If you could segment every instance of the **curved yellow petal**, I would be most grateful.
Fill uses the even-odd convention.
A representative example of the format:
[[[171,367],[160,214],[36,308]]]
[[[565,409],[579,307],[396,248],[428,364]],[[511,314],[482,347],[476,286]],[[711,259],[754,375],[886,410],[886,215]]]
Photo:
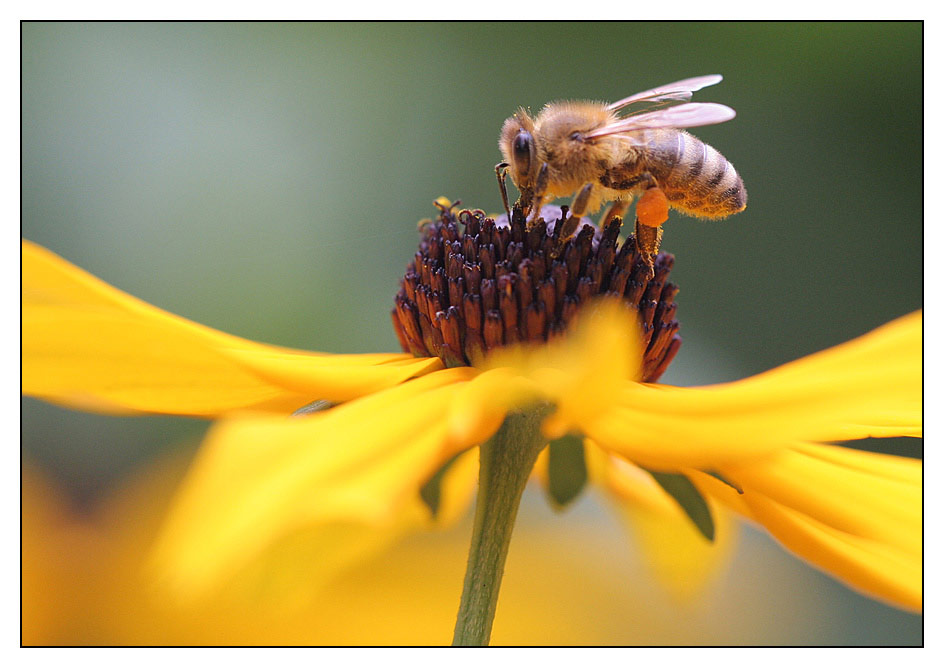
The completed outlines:
[[[686,467],[709,468],[764,455],[802,442],[840,440],[876,436],[920,436],[922,428],[921,312],[899,319],[860,338],[752,378],[727,384],[698,388],[684,388],[624,383],[619,398],[595,414],[582,414],[581,430],[601,445],[640,463],[658,468]]]
[[[552,392],[566,385],[562,382],[539,382],[551,399],[569,403],[570,423],[603,448],[644,466],[689,474],[702,490],[768,527],[788,547],[852,585],[904,606],[920,605],[921,513],[921,462],[815,444],[815,442],[878,435],[922,435],[921,315],[918,311],[851,342],[745,380],[717,386],[685,389],[623,381],[613,397],[601,397],[590,384],[586,386],[597,410]],[[616,485],[611,474],[610,489],[625,489],[642,479],[626,476]],[[743,494],[700,470],[716,471],[743,489]],[[872,577],[880,571],[897,566],[897,574]],[[564,420],[553,428],[567,428]]]
[[[118,561],[107,568],[109,574],[105,591],[97,592],[91,607],[124,610],[128,605],[124,600],[129,591],[141,591],[135,615],[121,615],[131,619],[115,619],[116,624],[141,629],[143,643],[152,633],[139,618],[160,613],[175,617],[185,613],[199,614],[199,608],[213,599],[223,609],[251,609],[260,614],[290,614],[305,607],[339,575],[382,550],[406,532],[428,526],[428,513],[419,500],[392,512],[390,521],[380,524],[344,520],[319,522],[299,527],[275,539],[256,555],[234,570],[212,593],[201,589],[186,592],[187,596],[174,595],[153,581],[154,571],[146,557],[174,497],[175,490],[186,473],[188,461],[182,457],[166,456],[124,482],[101,501],[100,511],[89,519],[115,535],[108,549]],[[186,636],[193,642],[200,642],[200,631]]]
[[[833,446],[803,444],[760,459],[724,468],[721,473],[744,491],[740,495],[706,474],[692,473],[699,488],[764,526],[790,550],[853,587],[910,609],[920,609],[922,577],[922,463],[918,460],[859,451]]]
[[[916,558],[881,542],[843,532],[760,495],[746,499],[755,518],[767,528],[785,547],[854,588],[910,610],[920,611],[922,607],[922,573],[920,555]]]
[[[813,444],[798,444],[791,448],[797,452],[856,470],[877,475],[889,480],[896,480],[919,489],[923,483],[923,462],[912,458],[878,453],[871,453],[845,447]]]
[[[447,527],[453,525],[466,515],[473,501],[478,484],[479,462],[479,449],[474,447],[458,455],[448,468],[441,482],[440,498],[438,511],[432,521],[437,527]]]
[[[439,508],[434,519],[418,494],[409,495],[402,502],[391,506],[384,521],[334,520],[309,522],[277,538],[231,578],[216,577],[218,595],[233,601],[234,605],[251,605],[268,609],[301,609],[316,602],[326,587],[405,536],[419,531],[440,530],[452,526],[467,512],[476,489],[478,469],[478,449],[474,448],[460,454],[442,478]],[[187,601],[177,598],[178,605]]]
[[[342,643],[345,637],[325,630],[325,619],[335,619],[337,596],[325,611],[324,598],[350,570],[375,574],[390,558],[379,554],[408,535],[431,527],[429,512],[418,498],[394,512],[392,520],[382,525],[347,522],[327,522],[310,525],[284,536],[209,595],[182,599],[154,586],[147,568],[148,551],[177,484],[183,476],[189,458],[176,454],[160,458],[121,482],[80,512],[70,506],[64,492],[47,480],[41,470],[23,462],[23,509],[22,640],[25,645],[80,645],[167,644],[186,645],[296,643]],[[460,455],[444,477],[440,509],[435,522],[437,530],[455,522],[457,512],[465,512],[475,485],[477,448]],[[442,599],[454,601],[458,594],[441,592],[427,581],[425,569],[414,569],[411,587],[423,583]],[[351,610],[351,619],[377,609],[377,591]],[[358,635],[367,643],[375,632],[366,627]],[[387,610],[386,623],[396,623],[400,615]],[[448,640],[448,631],[428,642]],[[468,543],[466,531],[457,532],[463,542]],[[410,628],[409,620],[403,620],[403,633]],[[443,540],[426,534],[420,540]],[[441,563],[443,558],[427,557],[433,563]],[[457,569],[462,567],[461,557],[454,562]]]
[[[625,460],[606,453],[590,440],[586,441],[588,467],[591,478],[605,489],[617,508],[622,519],[641,549],[646,561],[663,587],[679,601],[690,601],[721,573],[724,565],[728,563],[736,544],[738,526],[722,506],[708,499],[715,525],[715,541],[709,541],[701,534],[675,500],[659,486],[648,473]]]
[[[528,379],[518,375],[515,369],[501,367],[484,371],[476,376],[457,393],[449,412],[448,418],[451,435],[456,439],[479,443],[483,442],[495,432],[502,423],[507,413],[524,407],[540,399],[542,394]]]
[[[857,339],[742,381],[699,388],[682,388],[638,383],[638,326],[632,313],[611,300],[603,300],[581,312],[576,328],[563,337],[542,346],[519,346],[498,350],[486,358],[479,384],[490,382],[496,388],[487,402],[509,409],[528,401],[542,400],[554,403],[557,409],[543,425],[549,439],[571,431],[584,433],[602,446],[641,464],[662,469],[709,468],[756,457],[804,442],[828,441],[877,436],[921,436],[922,429],[921,340],[922,315],[920,311],[899,319]]]
[[[842,532],[897,546],[901,550],[920,557],[922,534],[922,514],[921,461],[912,459],[848,450],[839,461],[808,454],[820,449],[826,451],[840,448],[808,445],[805,452],[784,450],[761,460],[723,468],[722,473],[744,490],[746,502],[758,493]],[[888,475],[875,465],[883,463],[889,459],[895,459],[891,474],[898,474],[898,469],[911,468],[908,480]]]
[[[259,344],[226,334],[173,315],[117,290],[38,245],[22,240],[23,357],[23,393],[71,407],[113,413],[148,412],[212,417],[247,408],[288,413],[316,399],[346,401],[393,385],[443,367],[438,359],[415,359],[405,355],[324,355]]]
[[[476,444],[451,438],[447,420],[442,419],[465,382],[474,377],[477,371],[467,367],[443,370],[316,415],[294,418],[250,416],[223,421],[212,429],[170,514],[155,553],[155,565],[184,592],[196,593],[224,578],[276,540],[313,523],[345,521],[380,524],[388,521],[434,472],[455,453]]]
[[[504,387],[497,383],[492,401],[519,406],[534,401],[547,401],[555,404],[556,410],[545,422],[542,429],[548,438],[558,438],[599,414],[601,409],[611,404],[627,381],[639,379],[642,354],[636,313],[619,300],[601,299],[582,308],[567,334],[542,345],[518,345],[493,351],[482,363],[483,368],[493,373],[502,375]],[[478,380],[486,383],[487,374]]]

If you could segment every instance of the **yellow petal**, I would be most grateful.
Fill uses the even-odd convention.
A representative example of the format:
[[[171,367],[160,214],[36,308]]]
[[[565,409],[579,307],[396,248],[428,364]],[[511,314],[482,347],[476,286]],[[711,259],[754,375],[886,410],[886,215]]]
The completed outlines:
[[[921,461],[912,458],[876,453],[865,453],[859,450],[844,447],[808,444],[800,444],[791,448],[797,452],[847,467],[851,469],[874,474],[890,480],[897,480],[918,489],[922,484],[923,465]]]
[[[589,470],[592,479],[606,490],[616,506],[623,521],[641,549],[646,561],[662,586],[680,602],[690,601],[721,573],[722,569],[729,561],[736,543],[737,527],[724,507],[707,498],[715,524],[715,541],[709,541],[701,534],[676,501],[657,484],[651,475],[627,461],[604,452],[589,439],[586,443]]]
[[[833,460],[827,456],[811,456],[810,452],[836,450],[841,448],[808,445],[805,452],[784,450],[761,460],[724,468],[722,473],[742,488],[748,502],[756,492],[842,532],[891,544],[920,558],[922,513],[921,461],[912,459],[849,450],[840,458]],[[902,468],[911,468],[910,480],[893,477]],[[890,459],[895,460],[890,476],[879,467]]]
[[[476,489],[478,469],[478,448],[462,453],[452,462],[441,481],[439,509],[434,519],[418,494],[412,494],[389,508],[384,521],[333,520],[305,523],[297,529],[277,538],[230,578],[217,577],[217,596],[231,601],[233,605],[263,608],[268,612],[301,610],[316,603],[327,587],[350,570],[355,569],[406,535],[451,527],[467,513]],[[188,599],[176,597],[170,609],[186,603]]]
[[[465,383],[477,373],[466,367],[444,370],[322,413],[300,418],[244,417],[222,422],[211,431],[171,513],[156,551],[155,564],[185,592],[195,593],[225,577],[282,536],[316,522],[347,521],[382,523],[390,518],[447,459],[476,443],[457,441],[449,435],[448,421],[442,418]]]
[[[581,430],[601,445],[642,464],[658,468],[688,467],[709,468],[762,455],[803,442],[841,440],[870,436],[920,436],[922,427],[921,338],[921,312],[899,319],[860,338],[752,378],[726,384],[700,388],[681,388],[625,383],[615,406],[605,406],[595,415],[582,414]]]
[[[790,550],[855,588],[910,609],[921,609],[922,512],[921,461],[853,450],[839,447],[805,444],[764,458],[724,468],[721,473],[744,491],[741,495],[705,474],[693,473],[700,489],[737,509],[764,526]]]
[[[601,299],[582,308],[577,319],[565,336],[540,345],[522,345],[499,349],[488,356],[482,365],[486,369],[497,371],[504,369],[506,387],[514,383],[514,389],[498,389],[495,400],[520,405],[537,400],[550,401],[557,408],[544,424],[545,436],[557,438],[597,415],[602,407],[611,404],[627,380],[639,379],[642,354],[636,313],[619,300]]]
[[[922,607],[922,573],[920,555],[916,558],[889,545],[860,536],[848,534],[779,504],[760,495],[747,498],[755,518],[765,526],[785,547],[854,588],[910,610],[920,611]]]
[[[477,488],[479,468],[479,448],[473,448],[462,453],[451,464],[442,479],[438,512],[433,520],[434,524],[439,527],[448,527],[460,520],[468,511],[472,503]]]
[[[431,526],[428,510],[417,497],[382,525],[347,522],[328,522],[310,525],[277,541],[210,595],[180,600],[150,582],[146,556],[174,491],[186,468],[188,457],[163,456],[95,500],[95,504],[76,513],[61,491],[25,461],[23,473],[23,642],[28,645],[193,644],[339,643],[347,636],[324,631],[325,619],[334,619],[337,607],[324,611],[323,599],[336,581],[352,569],[374,574],[390,557],[376,558],[390,543]],[[474,490],[477,470],[477,448],[460,455],[443,478],[437,529],[453,524],[459,513],[464,514]],[[377,609],[378,592],[351,611],[353,616]],[[411,586],[426,582],[425,571],[415,570]],[[431,591],[454,604],[459,592],[438,593],[437,587]],[[359,635],[366,643],[375,631],[362,628]],[[396,624],[400,616],[388,610],[387,624]],[[468,530],[461,530],[462,541],[468,544]],[[410,630],[410,622],[402,619],[403,630]],[[440,540],[423,531],[424,539]],[[449,640],[448,630],[437,641]],[[461,557],[454,562],[458,570],[462,565]],[[455,582],[461,585],[461,569]]]
[[[287,413],[315,399],[346,401],[443,367],[438,359],[414,359],[406,355],[324,355],[259,344],[208,328],[158,309],[112,287],[43,248],[24,240],[22,244],[23,316],[23,393],[75,408],[117,413],[148,412],[201,416],[214,416],[241,409],[270,410]]]
[[[449,412],[450,433],[456,439],[479,443],[483,442],[494,433],[501,424],[509,411],[522,408],[539,400],[542,394],[528,379],[518,375],[515,369],[501,367],[482,372],[469,382],[457,393]]]

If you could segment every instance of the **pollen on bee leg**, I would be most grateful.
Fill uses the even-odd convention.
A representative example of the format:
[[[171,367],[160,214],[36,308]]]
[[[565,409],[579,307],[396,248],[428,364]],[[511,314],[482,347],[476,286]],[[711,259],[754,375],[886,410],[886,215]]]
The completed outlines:
[[[636,215],[637,219],[642,225],[650,227],[657,227],[663,224],[668,218],[669,209],[668,200],[664,192],[658,187],[649,187],[642,195],[636,205]]]
[[[643,380],[653,383],[666,368],[680,345],[674,298],[679,288],[666,281],[675,258],[665,253],[650,258],[638,249],[646,246],[646,233],[659,233],[661,229],[637,225],[642,241],[631,235],[624,243],[619,242],[620,220],[617,216],[600,230],[585,221],[574,236],[559,245],[562,221],[570,220],[564,208],[545,206],[535,225],[529,227],[517,204],[509,222],[504,215],[496,221],[479,210],[459,210],[445,200],[436,203],[441,215],[421,230],[420,246],[401,281],[391,317],[402,349],[418,357],[439,356],[447,366],[472,365],[491,350],[519,342],[544,342],[562,334],[578,314],[582,305],[603,294],[618,296],[639,315],[644,357],[642,362]]]

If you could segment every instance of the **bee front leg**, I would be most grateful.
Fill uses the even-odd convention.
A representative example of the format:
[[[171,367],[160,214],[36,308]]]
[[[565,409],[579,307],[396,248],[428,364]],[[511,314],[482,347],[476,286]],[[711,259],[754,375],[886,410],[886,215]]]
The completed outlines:
[[[548,183],[548,165],[545,161],[542,165],[538,173],[533,189],[531,201],[531,211],[528,217],[527,229],[531,229],[539,218]]]
[[[668,217],[668,201],[664,192],[652,180],[652,184],[641,196],[636,206],[635,240],[637,250],[648,269],[648,276],[650,280],[654,275],[654,263],[659,251],[663,232],[661,227]]]

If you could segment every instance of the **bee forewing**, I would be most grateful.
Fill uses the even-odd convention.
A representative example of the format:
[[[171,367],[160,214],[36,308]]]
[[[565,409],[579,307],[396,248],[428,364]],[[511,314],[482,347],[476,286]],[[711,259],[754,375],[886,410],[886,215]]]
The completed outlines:
[[[683,103],[689,102],[692,96],[692,92],[678,92],[674,93],[669,93],[637,101],[632,104],[639,108],[628,111],[624,110],[620,118],[625,118],[649,112]]]
[[[691,98],[691,93],[705,87],[719,83],[723,79],[722,75],[715,74],[689,78],[635,94],[608,105],[607,109],[615,111],[633,103],[642,101],[687,100]]]
[[[620,119],[585,135],[588,138],[592,138],[634,131],[643,129],[666,128],[687,128],[715,124],[725,122],[734,118],[736,113],[733,109],[725,105],[714,103],[690,103],[642,114],[629,118]]]

